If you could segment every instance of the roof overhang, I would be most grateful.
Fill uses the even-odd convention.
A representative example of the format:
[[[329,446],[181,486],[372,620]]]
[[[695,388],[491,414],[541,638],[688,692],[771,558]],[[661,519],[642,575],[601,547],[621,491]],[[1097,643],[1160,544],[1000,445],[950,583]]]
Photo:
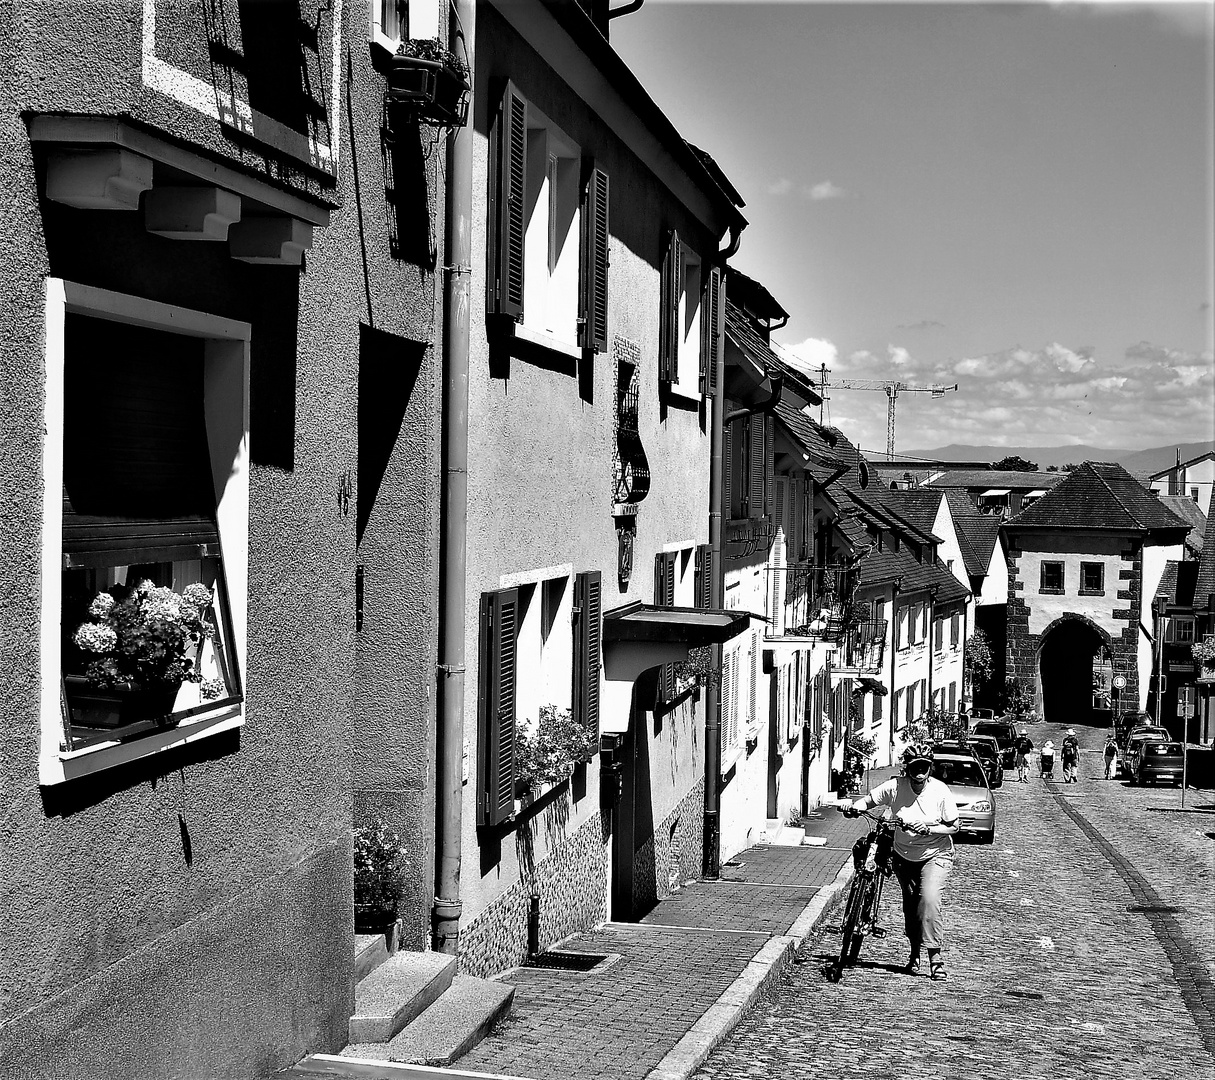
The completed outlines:
[[[873,693],[879,696],[888,696],[888,690],[886,686],[878,680],[868,677],[863,677],[858,680],[859,684],[856,691],[862,693]]]
[[[752,616],[749,612],[717,609],[665,607],[635,602],[604,613],[602,633],[605,675],[611,681],[632,681],[646,669],[686,659],[691,648],[724,643],[747,630]]]
[[[1047,489],[1035,489],[1025,493],[1023,498],[1040,497],[1047,494]]]
[[[980,498],[1001,496],[1009,494],[1011,489],[988,489],[980,494]]]

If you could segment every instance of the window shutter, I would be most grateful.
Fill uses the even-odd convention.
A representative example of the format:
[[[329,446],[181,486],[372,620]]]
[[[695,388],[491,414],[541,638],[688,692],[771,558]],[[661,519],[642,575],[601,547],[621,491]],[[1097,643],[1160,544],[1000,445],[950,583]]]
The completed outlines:
[[[761,415],[752,414],[748,417],[749,439],[748,486],[748,517],[753,519],[763,516],[765,496],[764,488],[766,472],[764,462],[765,440],[765,418]]]
[[[580,266],[580,346],[598,352],[606,350],[607,330],[607,286],[609,255],[609,185],[607,173],[593,167],[584,192],[581,217],[582,239]]]
[[[489,250],[487,282],[487,312],[520,320],[523,314],[526,154],[527,149],[526,100],[508,80],[505,85],[500,109],[496,121],[497,130],[491,142],[494,157],[490,170]]]
[[[717,363],[719,356],[719,336],[721,324],[721,271],[715,267],[706,274],[702,300],[699,391],[702,395],[710,394],[717,388]]]
[[[875,693],[872,695],[873,699],[873,711],[872,718],[874,723],[880,722],[882,718],[883,708],[881,695]]]
[[[586,731],[593,732],[597,743],[599,732],[602,602],[602,576],[600,571],[586,571],[576,575],[574,601],[577,609],[574,627],[574,678],[573,687],[574,721]]]
[[[734,516],[733,483],[734,470],[733,465],[733,431],[734,423],[724,423],[723,454],[723,472],[724,480],[723,503],[723,520],[731,520]]]
[[[679,322],[678,314],[682,265],[681,245],[677,232],[671,229],[662,266],[661,281],[660,333],[659,352],[659,382],[667,386],[677,381],[678,366]]]
[[[678,556],[676,552],[660,552],[655,555],[655,604],[664,607],[671,607],[674,603],[674,593],[676,560]],[[674,665],[669,663],[661,666],[659,670],[656,698],[656,709],[675,698]]]
[[[775,426],[772,420],[766,417],[763,421],[764,441],[764,456],[763,460],[764,474],[764,497],[763,516],[770,518],[773,511],[772,506],[774,499],[774,436]]]
[[[951,617],[951,647],[957,647],[959,639],[959,615],[955,612]]]
[[[786,550],[781,536],[777,534],[772,545],[769,572],[771,576],[770,610],[767,612],[774,635],[786,632],[784,605],[786,578]],[[779,530],[785,487],[783,477],[779,482],[777,505],[777,525]]]
[[[943,619],[934,619],[934,652],[940,652],[943,644],[943,632],[944,624]]]
[[[515,768],[514,747],[516,720],[516,644],[518,609],[518,590],[509,589],[482,594],[481,613],[479,692],[479,739],[478,754],[481,796],[477,806],[477,823],[484,825],[497,825],[509,819],[514,811]]]
[[[711,319],[713,327],[713,337],[709,368],[709,391],[711,395],[716,392],[723,362],[726,288],[724,276],[719,268],[714,267],[711,272],[711,277],[715,283]]]
[[[713,550],[710,544],[701,544],[696,549],[696,606],[707,609],[712,607]]]
[[[758,664],[759,657],[754,632],[749,637],[749,654],[748,659],[750,671],[750,694],[748,716],[748,727],[750,731],[758,727],[757,702]]]
[[[737,741],[736,728],[736,652],[731,651],[723,657],[721,702],[720,707],[721,715],[720,728],[721,742],[723,761],[727,752],[735,746]]]

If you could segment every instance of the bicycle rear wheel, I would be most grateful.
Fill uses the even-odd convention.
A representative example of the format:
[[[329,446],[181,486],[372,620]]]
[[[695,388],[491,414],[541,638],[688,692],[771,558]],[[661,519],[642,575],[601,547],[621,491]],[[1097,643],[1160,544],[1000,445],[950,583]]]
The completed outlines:
[[[862,920],[872,875],[864,871],[860,871],[854,876],[845,910],[845,917],[842,930],[842,942],[838,965],[841,969],[856,962],[863,941]]]

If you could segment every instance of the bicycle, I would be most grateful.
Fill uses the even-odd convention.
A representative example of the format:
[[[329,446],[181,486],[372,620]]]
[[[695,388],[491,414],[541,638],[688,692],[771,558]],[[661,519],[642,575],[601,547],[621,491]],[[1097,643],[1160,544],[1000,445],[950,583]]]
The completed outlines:
[[[883,937],[886,931],[877,924],[885,879],[892,874],[894,830],[899,821],[866,811],[858,811],[857,816],[864,816],[876,821],[876,828],[855,842],[852,849],[855,872],[845,904],[840,955],[826,970],[829,982],[839,982],[845,967],[856,964],[866,934]]]

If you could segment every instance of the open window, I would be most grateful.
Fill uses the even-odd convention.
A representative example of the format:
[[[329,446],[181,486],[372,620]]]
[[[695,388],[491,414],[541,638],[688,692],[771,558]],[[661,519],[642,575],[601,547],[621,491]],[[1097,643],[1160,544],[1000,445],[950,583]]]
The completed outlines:
[[[724,322],[724,294],[720,270],[706,263],[682,241],[674,229],[667,236],[661,274],[659,365],[660,388],[665,392],[696,400],[715,389],[722,345],[720,332]]]
[[[51,278],[47,303],[47,435],[44,454],[43,726],[40,771],[42,783],[53,784],[124,763],[241,723],[247,567],[248,467],[248,325]]]
[[[436,39],[443,40],[446,36],[446,26],[440,16],[441,11],[445,12],[447,7],[445,0],[367,0],[369,7],[369,24],[371,42],[394,54],[399,45],[406,39]]]
[[[506,318],[517,336],[566,353],[607,348],[607,281],[609,257],[609,184],[607,174],[583,158],[579,146],[508,82],[505,86],[491,137],[490,204],[488,235],[487,313]]]

